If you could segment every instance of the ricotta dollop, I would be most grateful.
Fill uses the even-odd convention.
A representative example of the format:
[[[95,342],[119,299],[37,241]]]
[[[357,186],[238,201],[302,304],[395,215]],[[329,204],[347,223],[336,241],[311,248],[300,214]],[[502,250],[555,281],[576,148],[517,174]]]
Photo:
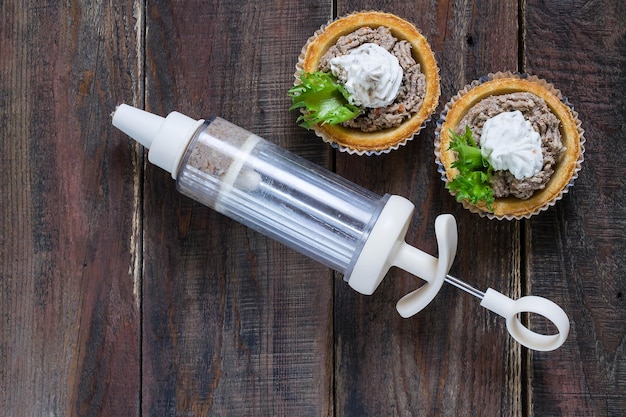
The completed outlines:
[[[508,170],[519,180],[531,177],[540,172],[543,166],[543,158],[540,135],[534,130],[530,122],[524,118],[520,111],[513,111],[501,113],[487,120],[484,124],[480,139],[481,153],[483,158],[487,159],[495,170]]]
[[[351,96],[349,100],[353,105],[370,108],[386,107],[394,101],[402,84],[403,72],[397,58],[381,46],[371,43],[364,43],[346,55],[336,57],[330,60],[331,71],[344,86],[347,91]]]

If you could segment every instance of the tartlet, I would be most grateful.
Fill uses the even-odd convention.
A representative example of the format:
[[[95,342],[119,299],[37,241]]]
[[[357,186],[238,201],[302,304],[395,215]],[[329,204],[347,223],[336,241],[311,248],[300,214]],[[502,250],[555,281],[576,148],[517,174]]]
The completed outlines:
[[[485,202],[472,203],[466,199],[462,201],[463,206],[473,212],[485,217],[499,219],[517,219],[528,218],[554,205],[569,189],[578,175],[584,155],[584,133],[577,113],[562,94],[551,84],[535,76],[525,74],[495,73],[472,82],[463,89],[446,104],[437,124],[435,144],[435,153],[438,170],[447,186],[459,173],[458,169],[452,166],[458,158],[458,153],[450,148],[452,137],[451,130],[457,133],[464,128],[461,123],[472,108],[487,99],[491,100],[497,96],[505,97],[514,93],[529,93],[537,97],[547,105],[547,109],[558,119],[558,130],[563,148],[549,170],[553,170],[546,183],[536,190],[527,198],[519,198],[514,196],[496,197],[493,203],[488,206]]]
[[[326,142],[341,150],[349,153],[363,155],[382,154],[398,148],[414,137],[436,110],[440,94],[440,85],[439,70],[433,53],[426,39],[414,25],[392,14],[378,11],[365,11],[347,15],[322,26],[305,44],[298,59],[295,76],[297,86],[303,73],[312,73],[319,70],[320,61],[328,51],[343,36],[351,34],[361,28],[367,27],[375,29],[382,27],[388,28],[392,35],[399,41],[405,41],[410,44],[412,57],[420,65],[420,71],[425,77],[425,93],[421,104],[416,112],[398,126],[371,132],[364,132],[359,129],[339,124],[317,124],[312,127],[316,134]]]

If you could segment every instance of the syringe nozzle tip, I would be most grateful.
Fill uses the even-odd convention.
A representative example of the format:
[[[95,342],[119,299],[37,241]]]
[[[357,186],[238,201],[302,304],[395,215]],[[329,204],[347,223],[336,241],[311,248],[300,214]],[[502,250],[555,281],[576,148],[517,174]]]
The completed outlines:
[[[121,104],[114,110],[112,124],[119,129],[140,143],[146,148],[150,148],[152,143],[163,123],[165,118],[125,104]]]

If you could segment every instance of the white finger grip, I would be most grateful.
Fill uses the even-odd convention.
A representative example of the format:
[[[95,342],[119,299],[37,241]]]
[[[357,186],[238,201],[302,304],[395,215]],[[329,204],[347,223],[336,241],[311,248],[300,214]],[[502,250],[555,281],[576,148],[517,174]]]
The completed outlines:
[[[401,298],[396,305],[397,310],[402,317],[407,318],[413,316],[427,306],[438,293],[454,260],[457,244],[457,233],[456,222],[453,216],[448,214],[438,216],[435,222],[435,228],[438,244],[439,259],[430,256],[407,244],[403,245],[395,261],[395,265],[428,281],[419,288]],[[430,265],[422,259],[426,257],[430,258]]]
[[[454,259],[457,245],[457,236],[456,221],[452,215],[440,215],[435,222],[435,230],[438,241],[439,259],[411,246],[404,241],[414,208],[413,204],[405,198],[396,195],[390,197],[374,225],[348,280],[349,286],[367,296],[373,293],[389,270],[393,266],[403,269],[427,281],[421,287],[403,297],[396,306],[401,316],[406,318],[414,315],[428,305],[441,289],[446,275]]]

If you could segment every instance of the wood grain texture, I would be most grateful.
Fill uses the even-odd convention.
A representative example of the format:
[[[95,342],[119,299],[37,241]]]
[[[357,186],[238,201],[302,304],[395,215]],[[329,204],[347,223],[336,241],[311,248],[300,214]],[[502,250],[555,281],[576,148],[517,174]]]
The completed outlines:
[[[420,279],[393,269],[372,298],[365,298],[344,287],[337,287],[335,322],[337,346],[337,411],[343,416],[384,415],[437,415],[448,416],[471,415],[522,415],[521,356],[519,347],[508,339],[502,321],[479,306],[476,299],[446,286],[427,308],[411,319],[402,319],[394,308],[399,298],[421,285]],[[520,267],[521,255],[519,223],[493,222],[471,215],[461,208],[444,188],[434,162],[433,138],[438,112],[429,125],[401,151],[375,158],[359,158],[343,155],[337,156],[337,170],[343,175],[378,192],[404,195],[417,206],[407,239],[411,244],[433,255],[437,253],[434,223],[436,216],[445,212],[454,213],[459,225],[459,247],[452,272],[481,288],[493,287],[509,295],[518,295],[521,284]],[[432,46],[439,64],[442,81],[441,106],[463,86],[494,68],[516,70],[518,35],[517,2],[441,2],[413,1],[393,3],[386,8],[412,22],[421,30]],[[339,3],[339,15],[359,7],[367,8],[377,6],[348,1]],[[477,244],[497,240],[498,245]]]
[[[0,272],[0,408],[5,416],[484,416],[621,416],[626,408],[625,328],[626,222],[624,186],[626,54],[626,10],[618,0],[566,1],[423,0],[270,2],[153,0],[45,2],[0,2],[0,78]],[[502,70],[529,71],[554,83],[568,96],[579,113],[586,132],[586,161],[574,187],[557,206],[525,222],[491,222],[466,212],[445,190],[433,162],[434,123],[430,123],[408,146],[387,156],[364,158],[335,153],[315,135],[298,127],[287,96],[300,48],[317,28],[335,16],[366,8],[390,11],[415,23],[430,42],[441,68],[442,105],[467,83],[486,73]],[[491,287],[513,297],[525,294],[543,295],[563,306],[571,321],[570,338],[560,350],[544,353],[526,351],[507,336],[503,320],[480,307],[474,298],[446,285],[431,305],[412,319],[401,319],[395,311],[396,301],[421,281],[395,269],[370,298],[354,292],[330,270],[178,194],[169,174],[148,164],[145,151],[111,126],[109,114],[122,101],[165,115],[174,109],[198,118],[217,114],[377,192],[404,195],[417,205],[407,241],[430,254],[438,252],[433,222],[440,212],[454,213],[459,227],[459,251],[451,272],[482,289]],[[549,324],[530,316],[531,328],[549,331]]]
[[[176,193],[174,182],[163,172],[149,167],[146,172],[145,203],[145,235],[143,375],[144,396],[142,400],[144,415],[234,415],[241,416],[286,415],[332,415],[332,275],[327,269]],[[286,93],[291,85],[299,50],[318,24],[329,17],[323,3],[242,1],[228,2],[148,2],[146,53],[148,109],[163,114],[175,109],[199,118],[216,114],[321,164],[328,164],[329,149],[317,141],[311,141],[295,123],[296,114],[288,112],[289,100]]]
[[[114,101],[113,96],[131,88],[137,75],[134,47],[133,9],[130,1],[113,6],[78,0],[66,6],[57,2],[0,2],[1,31],[0,44],[0,135],[2,139],[1,229],[0,312],[0,408],[5,416],[56,415],[122,415],[138,413],[139,385],[139,307],[132,268],[132,216],[138,204],[133,185],[135,175],[131,148],[125,143],[112,142],[109,117]]]
[[[626,169],[624,163],[626,124],[626,102],[623,94],[626,84],[626,10],[619,1],[563,2],[529,1],[526,7],[526,69],[550,81],[566,95],[579,113],[587,140],[583,169],[573,188],[557,208],[531,222],[528,232],[529,251],[528,270],[530,289],[535,293],[548,293],[565,308],[573,322],[570,338],[563,348],[555,352],[531,355],[529,380],[529,392],[533,415],[622,416],[626,407],[626,303],[624,296],[626,285],[626,241],[623,236],[626,225],[626,195],[623,185]],[[536,323],[538,328],[545,327],[545,323]]]

